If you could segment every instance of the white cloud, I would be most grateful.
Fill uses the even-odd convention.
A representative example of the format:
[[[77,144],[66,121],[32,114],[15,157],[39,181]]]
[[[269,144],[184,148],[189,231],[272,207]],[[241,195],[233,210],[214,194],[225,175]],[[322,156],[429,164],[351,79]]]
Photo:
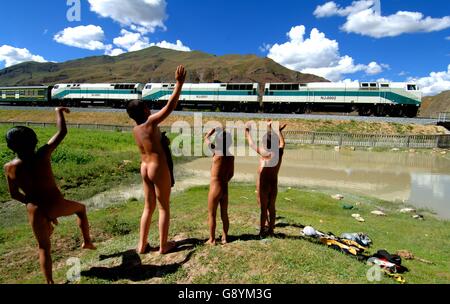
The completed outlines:
[[[361,64],[355,64],[354,59],[347,55],[341,57],[339,49],[339,43],[335,40],[328,39],[325,34],[314,28],[311,32],[309,38],[305,39],[306,27],[302,25],[291,28],[293,29],[287,34],[290,40],[282,44],[276,44],[271,47],[269,51],[268,57],[288,68],[305,73],[309,73],[324,77],[332,81],[338,81],[342,79],[345,74],[351,74],[363,71],[371,75],[380,74],[387,65],[381,65],[373,61],[367,65]]]
[[[271,44],[263,43],[263,45],[259,47],[260,52],[263,52],[264,53],[270,50],[272,46]]]
[[[24,48],[17,48],[7,45],[2,45],[0,48],[0,62],[4,62],[6,68],[7,67],[24,62],[32,61],[39,62],[48,62],[41,56],[37,55],[33,55],[28,49]]]
[[[357,1],[353,2],[349,7],[341,8],[333,1],[328,2],[323,5],[317,7],[315,11],[314,10],[314,15],[318,18],[329,17],[337,15],[342,17],[357,13],[364,10],[371,8],[375,3],[371,0],[365,0],[361,1]]]
[[[105,55],[114,56],[118,56],[123,54],[126,53],[125,51],[119,48],[114,48],[116,49],[110,48],[112,49],[109,49],[105,51]]]
[[[182,41],[178,40],[174,43],[163,41],[155,43],[150,43],[149,39],[142,34],[136,32],[132,32],[122,29],[121,31],[121,35],[113,40],[113,43],[119,48],[110,52],[108,55],[115,56],[119,55],[125,52],[130,52],[137,51],[153,46],[157,46],[163,48],[170,49],[188,52],[192,50],[189,47],[185,46]]]
[[[177,40],[175,44],[166,41],[162,41],[157,43],[151,43],[150,46],[157,46],[161,48],[171,49],[174,50],[186,52],[190,52],[192,50],[187,46],[186,46],[179,40]]]
[[[450,36],[449,36],[445,38],[446,40],[450,40]]]
[[[143,36],[141,33],[131,32],[124,29],[122,29],[121,32],[121,36],[114,39],[113,42],[117,47],[124,49],[130,52],[131,51],[136,51],[141,50],[150,46],[148,38]]]
[[[387,16],[382,16],[380,10],[379,1],[369,0],[354,1],[350,6],[343,8],[334,2],[328,2],[316,8],[314,15],[319,18],[335,16],[346,17],[346,21],[342,28],[345,32],[359,34],[376,38],[389,37],[395,37],[407,33],[430,32],[438,31],[450,28],[450,16],[439,18],[425,17],[421,12],[399,11],[394,14]]]
[[[69,27],[58,33],[54,36],[54,40],[59,43],[66,45],[84,49],[93,50],[107,50],[112,47],[103,43],[105,37],[103,29],[100,26],[88,25],[87,26]]]
[[[444,91],[450,90],[450,65],[448,65],[447,71],[435,72],[431,72],[429,76],[420,78],[419,77],[413,78],[409,78],[408,81],[413,81],[417,82],[425,96],[431,96],[436,95]]]
[[[124,26],[126,26],[135,31],[143,33],[154,32],[158,28],[166,29],[165,28],[164,22],[167,17],[166,10],[167,5],[166,0],[125,0],[127,1],[119,0],[88,0],[90,4],[90,10],[106,18],[110,18]]]

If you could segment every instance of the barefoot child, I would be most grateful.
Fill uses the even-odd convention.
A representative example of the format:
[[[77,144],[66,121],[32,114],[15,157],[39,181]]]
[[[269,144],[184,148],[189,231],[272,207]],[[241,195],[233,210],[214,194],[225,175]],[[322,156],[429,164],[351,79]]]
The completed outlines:
[[[63,140],[67,134],[64,112],[70,113],[68,108],[56,108],[57,126],[59,130],[48,143],[36,151],[37,137],[33,130],[25,127],[16,127],[8,131],[6,138],[8,147],[17,154],[18,158],[5,165],[5,171],[12,198],[26,205],[28,213],[29,220],[38,243],[40,265],[48,284],[54,284],[52,276],[51,242],[50,238],[53,231],[53,224],[57,224],[57,218],[76,214],[78,218],[78,224],[82,232],[84,241],[82,249],[95,249],[90,237],[88,220],[85,206],[77,202],[65,200],[56,184],[51,166],[51,155]]]
[[[143,254],[149,250],[148,236],[153,214],[156,207],[157,198],[159,202],[159,216],[160,254],[166,254],[175,247],[174,243],[168,242],[168,238],[170,221],[170,203],[171,187],[173,184],[169,167],[169,156],[166,154],[167,150],[164,146],[166,141],[163,137],[160,130],[159,125],[177,108],[179,99],[186,76],[186,72],[183,66],[179,66],[176,72],[176,79],[177,83],[173,93],[165,107],[159,112],[153,115],[148,107],[141,100],[136,100],[129,103],[127,111],[129,115],[137,124],[133,131],[134,136],[141,153],[142,162],[141,167],[141,175],[143,180],[145,200],[145,206],[141,220],[140,231],[140,241],[137,249],[138,253]]]
[[[282,132],[286,127],[286,125],[280,127],[278,131],[273,130],[272,122],[268,122],[268,131],[263,140],[264,148],[258,147],[255,143],[250,133],[250,126],[247,125],[246,130],[246,134],[250,147],[256,151],[260,156],[260,162],[258,171],[257,188],[257,195],[258,203],[261,209],[260,226],[260,236],[262,237],[273,236],[274,232],[276,216],[276,210],[275,206],[278,192],[278,176],[282,161],[285,145],[285,140]]]
[[[216,230],[216,217],[218,205],[220,204],[221,213],[221,217],[223,225],[222,244],[226,244],[228,241],[229,221],[228,214],[228,185],[234,174],[234,161],[235,159],[230,150],[232,143],[231,134],[223,129],[213,129],[205,136],[205,141],[214,153],[211,171],[211,176],[210,191],[208,197],[208,210],[209,216],[208,220],[210,229],[210,237],[207,243],[212,245],[216,244],[215,232]],[[211,143],[210,137],[216,133],[216,144]]]

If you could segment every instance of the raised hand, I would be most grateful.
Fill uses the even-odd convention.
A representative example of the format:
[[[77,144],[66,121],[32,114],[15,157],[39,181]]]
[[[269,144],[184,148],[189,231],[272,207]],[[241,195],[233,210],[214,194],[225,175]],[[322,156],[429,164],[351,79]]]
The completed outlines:
[[[69,114],[70,114],[70,109],[66,107],[59,107],[55,108],[56,113],[57,112],[61,112],[59,113],[63,112]]]
[[[175,77],[177,82],[182,83],[184,83],[185,82],[187,73],[184,67],[184,66],[181,65],[177,68]]]

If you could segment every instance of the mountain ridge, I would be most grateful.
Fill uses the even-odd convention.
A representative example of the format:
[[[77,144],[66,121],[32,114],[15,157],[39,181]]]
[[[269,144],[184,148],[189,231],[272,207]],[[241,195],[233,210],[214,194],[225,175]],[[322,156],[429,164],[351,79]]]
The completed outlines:
[[[155,46],[143,50],[127,53],[114,57],[104,55],[75,59],[60,63],[46,62],[48,63],[26,62],[0,70],[0,86],[36,85],[40,84],[49,85],[59,83],[108,82],[172,82],[174,78],[174,71],[179,64],[184,64],[188,71],[187,82],[256,82],[260,83],[275,82],[328,82],[328,80],[312,74],[305,74],[287,69],[270,59],[256,56],[251,54],[247,55],[238,55],[234,54],[218,56],[198,51],[186,52],[164,49]]]

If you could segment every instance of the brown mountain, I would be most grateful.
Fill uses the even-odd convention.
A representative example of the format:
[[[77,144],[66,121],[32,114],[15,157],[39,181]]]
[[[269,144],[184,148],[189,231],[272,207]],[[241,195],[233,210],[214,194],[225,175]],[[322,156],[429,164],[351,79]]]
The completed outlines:
[[[439,113],[444,112],[450,112],[450,91],[445,91],[435,96],[423,98],[419,116],[424,117],[437,117]]]
[[[287,69],[268,58],[263,58],[253,55],[236,55],[216,56],[196,51],[190,52],[183,52],[155,47],[151,47],[140,51],[127,53],[116,57],[104,56],[91,57],[59,63],[43,63],[29,62],[20,64],[0,70],[0,86],[8,86],[65,83],[104,82],[162,82],[173,81],[175,68],[180,64],[184,64],[189,72],[187,81],[192,82],[257,82],[261,83],[270,82],[328,82],[323,78],[309,74],[304,74]]]

